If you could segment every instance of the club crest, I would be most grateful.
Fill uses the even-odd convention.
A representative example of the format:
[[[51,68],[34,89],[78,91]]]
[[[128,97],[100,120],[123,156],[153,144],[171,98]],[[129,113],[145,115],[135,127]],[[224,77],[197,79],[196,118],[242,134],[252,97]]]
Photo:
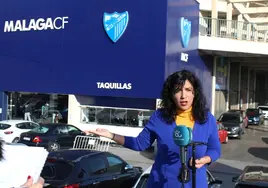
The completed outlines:
[[[126,11],[121,13],[115,12],[110,14],[108,13],[104,13],[103,18],[103,25],[106,32],[108,36],[113,42],[117,42],[121,37],[124,33],[128,25],[129,17],[128,11]]]
[[[188,46],[191,35],[191,21],[189,21],[183,17],[180,20],[180,25],[181,39],[183,48],[187,48]]]

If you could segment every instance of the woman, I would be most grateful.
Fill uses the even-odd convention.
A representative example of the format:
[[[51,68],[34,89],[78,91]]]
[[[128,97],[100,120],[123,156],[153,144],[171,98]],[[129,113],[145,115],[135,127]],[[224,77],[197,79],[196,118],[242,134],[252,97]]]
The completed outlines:
[[[202,91],[200,82],[194,74],[186,70],[182,70],[174,73],[168,77],[164,84],[161,96],[162,100],[161,109],[155,111],[151,117],[148,123],[137,137],[124,136],[112,133],[105,129],[99,129],[92,131],[86,131],[86,133],[92,133],[109,138],[129,149],[140,151],[147,149],[157,139],[157,154],[150,175],[147,187],[150,188],[179,188],[183,187],[188,188],[192,188],[192,178],[190,178],[190,182],[183,184],[178,180],[178,176],[181,165],[179,147],[174,143],[172,135],[175,127],[181,125],[185,125],[193,129],[193,140],[208,143],[207,146],[196,146],[196,176],[197,188],[207,188],[206,169],[207,165],[215,161],[220,157],[221,149],[217,129],[215,117],[206,109],[206,101]],[[188,152],[188,164],[190,169],[191,161],[191,150],[189,147]]]

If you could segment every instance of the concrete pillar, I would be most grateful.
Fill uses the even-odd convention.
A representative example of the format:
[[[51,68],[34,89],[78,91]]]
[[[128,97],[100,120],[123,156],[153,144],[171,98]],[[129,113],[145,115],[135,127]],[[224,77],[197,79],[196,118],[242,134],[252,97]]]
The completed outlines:
[[[226,101],[226,111],[230,110],[229,109],[229,105],[230,95],[230,69],[231,65],[230,67],[230,62],[228,59],[227,66],[227,86]]]
[[[212,18],[211,22],[212,20],[211,25],[211,35],[213,36],[217,36],[218,34],[218,13],[217,4],[218,0],[212,0],[212,5],[211,18]]]
[[[251,39],[252,37],[252,25],[253,24],[249,23],[247,25],[247,40],[253,40]]]
[[[239,109],[241,109],[243,104],[241,104],[241,65],[239,65],[238,78],[238,99]]]
[[[250,73],[251,69],[249,68],[248,68],[247,83],[247,101],[246,108],[249,108],[249,106],[250,100],[249,102],[250,98],[250,81],[251,77],[250,79]]]
[[[254,89],[253,98],[254,106],[252,106],[256,108],[258,104],[256,104],[256,71],[254,71],[254,83],[253,87]]]
[[[212,94],[211,107],[211,112],[214,116],[215,114],[215,94],[216,78],[216,72],[217,58],[218,57],[214,56],[213,61],[213,66],[212,81],[212,92],[211,90]]]
[[[226,18],[227,24],[226,22],[227,32],[227,36],[230,36],[231,35],[232,23],[232,15],[233,5],[232,3],[228,3],[227,6],[227,14],[226,16],[227,20]]]
[[[72,124],[75,125],[80,124],[81,120],[81,109],[80,104],[77,100],[75,95],[69,95],[68,98],[68,124]]]
[[[241,14],[239,15],[238,16],[237,31],[237,39],[242,39],[242,38],[243,30],[242,32],[244,23],[243,15]]]

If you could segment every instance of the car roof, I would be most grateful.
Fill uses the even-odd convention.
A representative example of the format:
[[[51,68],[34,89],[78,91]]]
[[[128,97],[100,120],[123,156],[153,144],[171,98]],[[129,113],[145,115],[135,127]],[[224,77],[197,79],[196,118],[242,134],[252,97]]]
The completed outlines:
[[[35,123],[35,122],[24,120],[2,120],[4,121],[0,121],[0,123],[6,124],[13,125],[20,123],[28,122]],[[36,124],[38,124],[37,122]]]
[[[53,158],[62,160],[71,161],[75,161],[80,159],[85,156],[98,154],[101,153],[106,153],[104,152],[94,150],[82,149],[65,149],[67,150],[62,150],[56,151],[49,153],[48,158]]]
[[[79,128],[74,125],[63,123],[40,123],[40,126],[55,126],[53,127],[60,126],[73,126],[77,128]]]
[[[240,115],[240,113],[236,112],[225,112],[221,115]]]
[[[150,166],[143,172],[141,176],[148,175],[149,175],[152,169],[152,165]],[[208,173],[208,170],[207,171]]]

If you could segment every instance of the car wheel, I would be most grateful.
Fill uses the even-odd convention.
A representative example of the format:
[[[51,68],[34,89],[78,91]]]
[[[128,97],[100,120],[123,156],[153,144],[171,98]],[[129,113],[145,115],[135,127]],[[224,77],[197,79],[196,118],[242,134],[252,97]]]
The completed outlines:
[[[14,141],[13,139],[12,143],[18,143],[19,139],[17,136],[15,139],[14,137]]]
[[[226,136],[224,143],[227,144],[229,139],[228,140],[228,136]]]
[[[56,151],[60,150],[60,145],[56,142],[49,142],[48,145],[48,150],[49,152]]]

